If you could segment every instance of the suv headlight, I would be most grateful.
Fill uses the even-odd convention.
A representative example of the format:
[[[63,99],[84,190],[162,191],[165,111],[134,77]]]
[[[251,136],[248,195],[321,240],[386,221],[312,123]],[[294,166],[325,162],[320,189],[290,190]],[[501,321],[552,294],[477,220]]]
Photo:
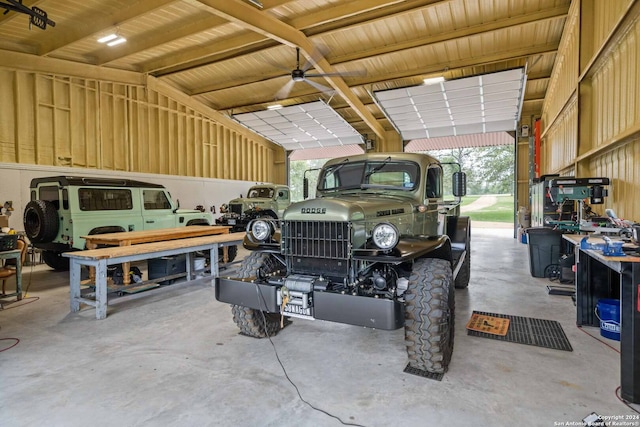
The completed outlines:
[[[372,239],[374,244],[379,248],[384,250],[388,250],[393,248],[397,245],[398,241],[399,235],[397,228],[393,225],[389,223],[380,223],[373,228],[372,233]]]
[[[251,232],[254,238],[260,241],[265,241],[270,237],[272,230],[271,225],[267,221],[261,220],[257,220],[252,223],[251,228]]]

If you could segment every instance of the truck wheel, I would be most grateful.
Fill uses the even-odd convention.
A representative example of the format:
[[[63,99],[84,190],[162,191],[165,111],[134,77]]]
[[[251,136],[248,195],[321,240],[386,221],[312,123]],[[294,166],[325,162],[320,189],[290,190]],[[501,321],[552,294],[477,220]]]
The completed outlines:
[[[415,262],[409,281],[408,288],[405,294],[405,340],[410,367],[434,373],[446,373],[452,355],[454,339],[455,297],[450,262],[442,259],[420,259]]]
[[[236,246],[228,246],[227,248],[227,252],[228,258],[227,262],[232,262],[236,258],[238,251],[238,247]],[[219,248],[219,259],[221,263],[223,260],[223,248]]]
[[[57,211],[53,203],[43,200],[32,200],[26,205],[23,217],[25,232],[30,241],[34,243],[46,243],[50,242],[57,236],[59,227]]]
[[[276,313],[271,313],[236,305],[232,305],[233,320],[240,329],[242,334],[257,338],[262,338],[276,335],[280,328],[280,315]],[[280,263],[269,254],[260,252],[253,252],[243,260],[238,271],[237,278],[246,278],[255,277],[259,268],[264,274],[276,271],[281,267]]]
[[[60,271],[68,271],[70,267],[70,262],[68,258],[62,257],[61,253],[57,252],[44,250],[42,253],[42,259],[47,265],[55,270]]]

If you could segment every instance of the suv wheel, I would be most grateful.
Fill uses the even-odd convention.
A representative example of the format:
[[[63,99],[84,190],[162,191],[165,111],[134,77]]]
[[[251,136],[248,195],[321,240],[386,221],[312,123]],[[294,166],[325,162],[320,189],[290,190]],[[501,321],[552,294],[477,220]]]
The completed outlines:
[[[30,241],[34,243],[47,243],[52,241],[57,236],[59,226],[56,207],[51,202],[43,200],[32,200],[26,205],[24,213],[24,222],[25,232]]]
[[[447,371],[453,349],[454,333],[455,297],[450,262],[442,259],[420,259],[415,262],[409,281],[408,288],[405,294],[405,339],[410,367],[434,373],[443,373]]]
[[[280,315],[276,313],[269,313],[237,305],[232,305],[233,320],[240,329],[242,334],[257,338],[262,338],[276,335],[280,328]],[[237,277],[244,278],[255,277],[258,269],[262,269],[262,273],[267,274],[278,270],[280,264],[269,253],[253,252],[243,260],[240,266]]]
[[[58,252],[43,250],[42,255],[43,260],[47,265],[55,270],[60,271],[68,271],[70,266],[70,261],[68,258],[62,257],[62,253]]]

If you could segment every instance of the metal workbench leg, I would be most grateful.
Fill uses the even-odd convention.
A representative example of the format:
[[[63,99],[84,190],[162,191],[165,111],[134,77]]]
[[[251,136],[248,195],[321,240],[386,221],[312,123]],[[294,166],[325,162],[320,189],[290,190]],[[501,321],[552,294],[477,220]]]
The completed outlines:
[[[70,262],[70,312],[78,312],[80,309],[80,303],[79,299],[81,295],[81,288],[80,284],[81,280],[81,266],[77,259],[71,257]]]
[[[219,276],[219,253],[218,255],[219,244],[215,244],[213,248],[212,247],[210,251],[211,267],[211,275],[214,279],[215,278]],[[214,281],[212,281],[212,286],[214,283]]]
[[[186,255],[186,280],[189,281],[194,279],[193,275],[194,259],[194,253],[189,251]]]
[[[105,258],[98,261],[96,269],[96,279],[95,283],[96,287],[96,319],[100,320],[106,318],[107,310],[107,264]]]
[[[633,403],[640,403],[640,301],[639,297],[640,285],[640,263],[624,263],[623,269],[620,280],[621,294],[621,341],[620,345],[621,393],[622,398]]]

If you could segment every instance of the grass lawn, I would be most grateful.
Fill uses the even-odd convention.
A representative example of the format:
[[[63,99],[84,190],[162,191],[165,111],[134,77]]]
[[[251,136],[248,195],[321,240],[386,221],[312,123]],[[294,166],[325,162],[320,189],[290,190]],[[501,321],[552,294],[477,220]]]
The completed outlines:
[[[501,222],[513,223],[515,217],[514,206],[514,199],[512,195],[497,195],[497,203],[493,205],[477,211],[466,212],[464,215],[468,216],[473,220],[478,221]],[[468,196],[463,199],[463,205],[468,204],[480,197],[481,196]],[[470,199],[474,197],[476,198],[467,202],[468,197]]]

